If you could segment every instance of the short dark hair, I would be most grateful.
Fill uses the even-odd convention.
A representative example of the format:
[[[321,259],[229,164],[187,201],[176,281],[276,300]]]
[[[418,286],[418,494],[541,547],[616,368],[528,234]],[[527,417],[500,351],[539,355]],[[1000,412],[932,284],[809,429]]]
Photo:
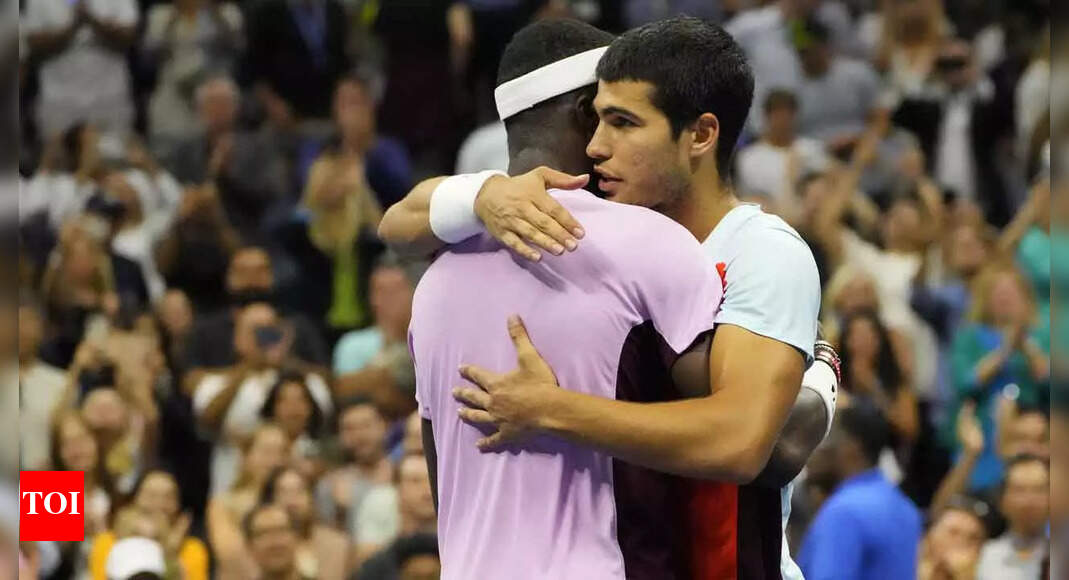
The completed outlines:
[[[776,88],[769,91],[764,100],[763,105],[763,110],[766,114],[774,109],[786,107],[796,111],[798,107],[798,103],[797,98],[793,92],[787,89],[780,88]]]
[[[753,99],[754,77],[743,50],[725,30],[719,26],[693,17],[676,17],[648,24],[625,33],[615,40],[600,62],[597,71],[599,80],[611,82],[626,80],[647,82],[655,86],[651,101],[668,118],[674,139],[703,113],[711,113],[717,116],[720,126],[720,137],[717,145],[716,158],[721,175],[727,177],[735,147],[744,126]]]
[[[311,408],[311,413],[306,426],[306,432],[309,437],[317,439],[321,436],[324,420],[323,414],[311,392],[306,382],[306,376],[294,370],[284,370],[280,375],[272,387],[261,410],[260,417],[266,420],[273,420],[276,405],[283,386],[288,383],[296,383],[300,385],[303,393]]]
[[[878,463],[880,454],[889,442],[889,431],[886,420],[880,412],[874,409],[860,406],[851,406],[838,411],[834,422],[845,436],[856,441],[860,446],[868,463],[874,466]]]
[[[801,50],[808,48],[814,45],[826,45],[830,41],[831,35],[828,27],[813,16],[810,16],[805,19],[793,22],[791,26],[791,40],[796,49]]]
[[[593,49],[609,46],[614,39],[613,35],[581,21],[572,19],[543,19],[526,26],[518,31],[503,51],[498,69],[497,84],[500,85],[558,61]],[[529,113],[576,97],[578,91],[595,91],[595,82],[547,100],[506,120],[506,128],[511,132],[517,123],[529,119],[535,124]]]

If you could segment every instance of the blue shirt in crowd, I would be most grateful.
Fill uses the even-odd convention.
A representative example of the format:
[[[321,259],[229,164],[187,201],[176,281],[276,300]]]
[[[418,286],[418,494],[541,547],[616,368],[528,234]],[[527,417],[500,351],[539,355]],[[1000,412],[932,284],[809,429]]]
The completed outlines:
[[[920,512],[904,494],[884,478],[878,470],[874,469],[857,475],[843,482],[822,506],[805,537],[798,560],[806,580],[897,580],[914,578],[916,574],[918,544],[921,538],[922,524]]]

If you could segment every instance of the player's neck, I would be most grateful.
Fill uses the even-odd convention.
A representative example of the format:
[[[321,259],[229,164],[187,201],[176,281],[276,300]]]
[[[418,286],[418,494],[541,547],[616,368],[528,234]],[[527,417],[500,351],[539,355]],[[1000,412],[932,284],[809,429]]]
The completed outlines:
[[[721,183],[718,177],[714,175],[713,179],[695,179],[695,185],[689,194],[682,197],[673,209],[665,213],[692,233],[699,242],[703,242],[727,214],[741,203],[730,186]]]

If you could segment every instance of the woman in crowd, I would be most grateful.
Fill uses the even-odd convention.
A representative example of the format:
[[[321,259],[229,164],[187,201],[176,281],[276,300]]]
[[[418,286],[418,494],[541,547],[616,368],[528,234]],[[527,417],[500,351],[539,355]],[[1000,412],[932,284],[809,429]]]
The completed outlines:
[[[312,165],[304,194],[303,209],[280,232],[281,243],[297,266],[296,307],[320,325],[332,343],[345,331],[367,326],[370,322],[370,307],[368,303],[368,283],[372,266],[381,246],[376,237],[376,229],[383,213],[365,180],[363,165],[354,164],[348,156],[325,154]]]
[[[301,576],[321,580],[342,580],[348,577],[352,569],[352,556],[348,539],[345,534],[317,522],[309,480],[294,466],[276,469],[264,486],[260,503],[267,504],[275,503],[285,507],[296,526],[300,540],[297,555],[297,566]]]
[[[178,482],[166,471],[156,470],[147,473],[136,487],[133,494],[132,505],[137,511],[138,516],[152,520],[161,527],[155,535],[160,537],[166,547],[174,546],[183,580],[207,580],[209,576],[209,553],[202,540],[188,535],[191,519],[189,515],[180,513]],[[91,580],[106,580],[105,565],[112,547],[119,538],[116,532],[108,531],[94,537],[90,557]]]
[[[885,73],[889,87],[903,95],[915,95],[924,89],[928,79],[933,72],[940,45],[947,32],[947,23],[941,0],[888,0],[881,3],[879,25],[880,31],[874,57],[876,66]]]
[[[276,423],[285,433],[290,443],[295,463],[303,475],[312,480],[317,479],[325,468],[321,456],[321,439],[324,420],[323,414],[305,383],[305,377],[299,373],[284,371],[268,395],[260,415],[266,421]]]
[[[254,431],[245,447],[242,470],[237,480],[230,490],[209,500],[207,511],[207,527],[209,542],[216,559],[219,579],[245,580],[255,576],[256,568],[247,550],[242,529],[242,523],[245,517],[258,501],[261,490],[272,471],[285,463],[289,455],[289,443],[285,432],[276,425],[268,423],[261,426]]]
[[[1044,405],[1048,399],[1050,366],[1049,351],[1049,333],[1043,333],[1036,314],[1036,307],[1027,282],[1012,265],[995,264],[977,276],[968,323],[960,329],[952,344],[952,368],[955,391],[953,413],[967,400],[975,401],[984,433],[985,447],[970,480],[970,491],[987,491],[1001,481],[1002,465],[995,448],[995,417],[1000,394],[1006,394],[1026,406]]]

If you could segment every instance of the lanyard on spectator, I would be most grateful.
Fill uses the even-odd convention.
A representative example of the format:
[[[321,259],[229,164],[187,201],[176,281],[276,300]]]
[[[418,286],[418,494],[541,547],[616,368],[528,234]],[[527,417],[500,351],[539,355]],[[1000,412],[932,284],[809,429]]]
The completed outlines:
[[[325,68],[327,60],[325,46],[326,27],[324,5],[320,0],[298,0],[289,4],[299,31],[312,56],[313,65],[317,68],[321,69]]]

